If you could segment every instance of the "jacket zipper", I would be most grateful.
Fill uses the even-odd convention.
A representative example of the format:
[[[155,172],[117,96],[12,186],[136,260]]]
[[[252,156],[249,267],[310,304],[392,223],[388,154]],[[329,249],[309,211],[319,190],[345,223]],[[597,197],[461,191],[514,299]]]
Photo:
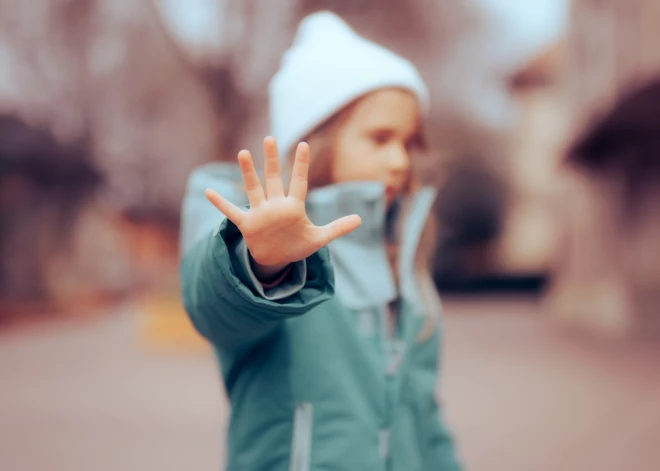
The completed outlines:
[[[296,407],[294,415],[294,421],[290,467],[290,471],[311,471],[311,466],[312,433],[313,429],[313,410],[312,403],[308,402],[301,402]]]
[[[399,319],[397,318],[395,322],[391,322],[393,313],[390,311],[399,306],[396,304],[389,306],[382,310],[381,320],[382,326],[381,330],[384,361],[385,391],[385,415],[384,425],[380,432],[379,441],[380,456],[385,462],[385,467],[387,470],[391,469],[391,438],[392,416],[395,406],[395,398],[396,376],[403,361],[405,350],[405,344],[403,340],[399,338],[400,332]]]

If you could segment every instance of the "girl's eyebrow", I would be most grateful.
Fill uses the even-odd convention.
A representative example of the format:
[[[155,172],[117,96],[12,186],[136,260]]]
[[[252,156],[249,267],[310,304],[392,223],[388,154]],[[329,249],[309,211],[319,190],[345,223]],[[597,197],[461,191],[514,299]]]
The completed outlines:
[[[374,124],[366,127],[366,133],[370,134],[377,133],[385,133],[396,134],[397,130],[394,126],[386,124]],[[423,141],[424,137],[424,131],[422,127],[418,125],[409,135],[407,135],[405,140],[416,139],[421,138]]]
[[[378,127],[375,127],[368,129],[368,132],[372,134],[377,133],[383,133],[394,134],[395,130],[390,127],[382,126]]]

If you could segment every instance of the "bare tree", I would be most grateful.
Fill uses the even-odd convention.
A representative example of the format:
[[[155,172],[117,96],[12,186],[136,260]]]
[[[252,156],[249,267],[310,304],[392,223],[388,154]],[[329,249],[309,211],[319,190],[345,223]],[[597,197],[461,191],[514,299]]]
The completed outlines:
[[[0,42],[9,59],[2,66],[13,83],[14,95],[0,98],[4,113],[17,114],[18,120],[33,127],[34,136],[53,134],[53,144],[40,150],[39,160],[49,164],[46,168],[65,168],[71,158],[104,176],[102,184],[94,196],[88,192],[77,196],[83,201],[61,200],[64,206],[81,209],[80,217],[64,229],[42,214],[53,209],[59,197],[46,188],[40,190],[44,211],[31,207],[31,212],[19,218],[28,208],[10,208],[13,235],[7,235],[8,226],[3,224],[3,240],[21,240],[15,234],[37,234],[31,239],[35,245],[51,247],[47,250],[23,249],[12,267],[31,267],[31,275],[20,278],[37,280],[48,273],[47,288],[24,288],[31,300],[40,289],[43,297],[68,277],[68,290],[77,283],[90,289],[113,289],[125,286],[132,281],[130,256],[121,236],[113,233],[112,218],[116,216],[155,221],[168,227],[175,233],[180,204],[188,175],[194,166],[217,158],[223,128],[207,78],[180,56],[148,2],[85,0],[36,0],[29,3],[0,0]],[[9,243],[3,246],[4,254],[16,249]],[[32,155],[27,148],[11,157]],[[66,149],[73,145],[78,151],[57,151],[56,146]],[[62,243],[41,243],[58,237]],[[33,253],[41,253],[37,261],[30,261]],[[70,185],[86,183],[73,180]],[[51,176],[65,175],[54,171]]]

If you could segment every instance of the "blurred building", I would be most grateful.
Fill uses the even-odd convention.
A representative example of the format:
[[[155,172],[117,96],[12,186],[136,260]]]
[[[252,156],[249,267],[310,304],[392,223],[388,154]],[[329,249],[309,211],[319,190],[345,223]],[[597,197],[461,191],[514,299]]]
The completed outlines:
[[[660,291],[660,225],[658,219],[660,200],[657,187],[646,187],[634,208],[627,206],[625,195],[626,160],[633,156],[619,155],[621,164],[609,172],[589,171],[570,171],[558,220],[562,230],[562,245],[554,268],[555,280],[548,296],[548,306],[551,312],[566,323],[604,334],[617,336],[650,331],[652,326],[658,324],[657,295]],[[653,0],[613,0],[605,2],[574,0],[566,53],[565,69],[562,79],[568,112],[565,117],[571,126],[570,139],[579,135],[600,116],[609,111],[615,100],[651,78],[660,76],[660,4]],[[633,219],[625,216],[633,212],[639,214]]]

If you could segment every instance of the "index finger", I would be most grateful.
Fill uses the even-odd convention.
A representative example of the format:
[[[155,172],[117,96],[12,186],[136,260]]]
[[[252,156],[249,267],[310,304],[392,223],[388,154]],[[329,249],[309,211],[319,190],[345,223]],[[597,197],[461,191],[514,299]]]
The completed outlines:
[[[214,190],[210,189],[205,189],[205,195],[210,202],[233,223],[238,227],[239,227],[243,219],[245,213],[238,207],[224,198]]]
[[[266,199],[265,194],[258,175],[250,152],[246,150],[241,150],[238,155],[238,160],[242,173],[246,191],[251,207],[255,208],[262,204]]]

